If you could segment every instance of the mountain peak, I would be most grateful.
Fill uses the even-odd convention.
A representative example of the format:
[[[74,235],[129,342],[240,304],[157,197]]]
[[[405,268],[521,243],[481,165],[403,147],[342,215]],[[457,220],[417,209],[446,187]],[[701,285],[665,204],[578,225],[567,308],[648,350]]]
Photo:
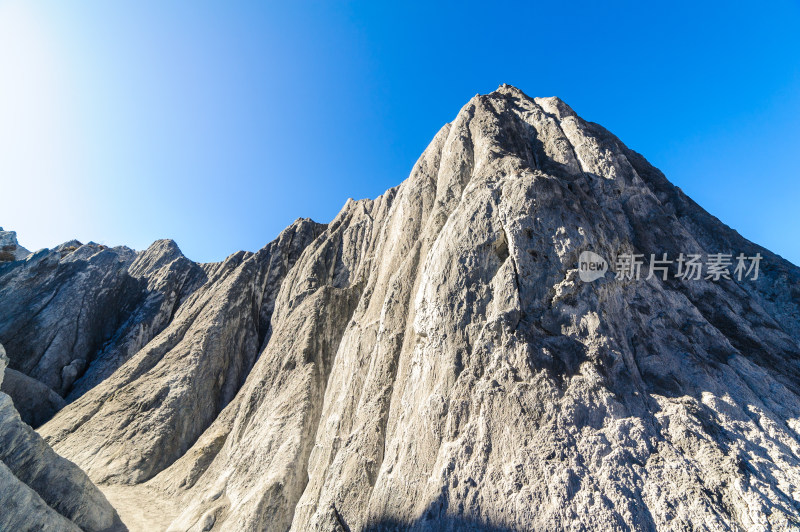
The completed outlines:
[[[17,262],[0,268],[0,339],[9,349],[12,366],[58,391],[80,394],[38,430],[52,446],[99,483],[135,484],[134,493],[168,498],[170,530],[289,530],[506,529],[790,530],[797,522],[800,435],[800,270],[732,231],[685,196],[663,174],[601,126],[584,120],[559,98],[531,98],[513,86],[501,85],[495,92],[474,97],[434,137],[405,181],[373,200],[348,201],[330,225],[300,219],[257,253],[201,267],[182,257],[161,267],[136,269],[102,252],[68,266]],[[708,275],[711,256],[764,258],[758,276]],[[702,275],[682,279],[680,256],[700,257]],[[626,271],[625,258],[638,263],[638,274]],[[161,242],[154,247],[174,253],[173,244]]]
[[[523,91],[515,86],[505,83],[501,83],[498,87],[494,92],[506,94],[510,94],[519,95],[527,97]]]

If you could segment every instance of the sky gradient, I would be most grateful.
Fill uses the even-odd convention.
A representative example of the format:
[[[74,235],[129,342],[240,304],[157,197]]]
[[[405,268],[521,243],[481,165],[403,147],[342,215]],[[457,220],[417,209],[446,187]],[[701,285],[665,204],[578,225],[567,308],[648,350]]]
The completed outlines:
[[[746,3],[612,3],[503,3],[457,2],[436,4],[353,2],[61,2],[0,0],[0,226],[17,231],[21,244],[35,250],[74,238],[142,249],[158,238],[174,238],[189,259],[214,262],[239,249],[258,250],[299,216],[329,222],[349,198],[375,197],[404,180],[433,135],[476,93],[488,93],[505,81],[533,96],[560,96],[584,118],[601,124],[660,169],[700,205],[751,240],[800,265],[800,2],[779,2],[757,9]]]

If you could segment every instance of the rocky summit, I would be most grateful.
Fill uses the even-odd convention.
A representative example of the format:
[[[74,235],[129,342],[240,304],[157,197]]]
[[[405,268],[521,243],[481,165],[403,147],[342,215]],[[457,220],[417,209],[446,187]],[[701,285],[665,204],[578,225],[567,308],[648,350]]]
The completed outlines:
[[[9,246],[0,268],[0,335],[9,363],[0,397],[0,529],[105,530],[235,531],[524,530],[759,531],[800,529],[800,268],[744,238],[703,210],[647,161],[599,125],[583,120],[559,98],[532,98],[506,84],[489,95],[477,95],[436,135],[404,182],[374,200],[349,201],[327,226],[300,218],[258,253],[239,252],[218,263],[194,264],[169,239],[142,251],[73,242],[31,254]]]

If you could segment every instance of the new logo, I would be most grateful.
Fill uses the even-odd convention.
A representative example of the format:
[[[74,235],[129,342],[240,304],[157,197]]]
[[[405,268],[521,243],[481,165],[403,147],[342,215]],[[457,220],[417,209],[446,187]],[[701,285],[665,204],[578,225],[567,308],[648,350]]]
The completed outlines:
[[[604,276],[608,269],[608,263],[603,257],[591,251],[582,251],[579,257],[578,267],[580,279],[584,282],[591,282]]]

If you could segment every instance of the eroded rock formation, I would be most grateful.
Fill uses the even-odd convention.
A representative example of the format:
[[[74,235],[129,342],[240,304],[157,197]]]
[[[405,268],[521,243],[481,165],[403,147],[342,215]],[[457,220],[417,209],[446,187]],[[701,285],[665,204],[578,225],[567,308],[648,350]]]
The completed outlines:
[[[0,262],[7,262],[25,259],[30,253],[27,249],[19,245],[15,231],[4,231],[2,227],[0,227]]]
[[[103,495],[76,465],[57,455],[32,428],[21,420],[9,396],[0,392],[0,509],[0,531],[29,531],[45,532],[80,531],[113,532],[126,530],[119,517]],[[8,361],[4,348],[0,344],[0,384]]]
[[[489,95],[477,95],[435,136],[406,181],[374,200],[350,201],[327,227],[300,219],[259,253],[238,253],[219,264],[193,265],[164,242],[145,252],[75,248],[71,255],[36,254],[25,262],[0,265],[0,297],[15,301],[15,312],[0,317],[0,340],[16,346],[13,368],[44,383],[70,402],[39,430],[56,451],[81,466],[95,482],[137,486],[176,502],[180,509],[170,530],[518,530],[782,530],[800,527],[800,269],[745,239],[700,208],[638,154],[600,126],[583,120],[558,98],[531,98],[506,84]],[[579,280],[578,256],[588,249],[610,260],[623,254],[642,254],[645,275],[652,256],[723,253],[762,257],[758,279],[680,280],[672,263],[669,278],[618,279],[611,271],[593,283]],[[63,313],[60,298],[84,302]]]

